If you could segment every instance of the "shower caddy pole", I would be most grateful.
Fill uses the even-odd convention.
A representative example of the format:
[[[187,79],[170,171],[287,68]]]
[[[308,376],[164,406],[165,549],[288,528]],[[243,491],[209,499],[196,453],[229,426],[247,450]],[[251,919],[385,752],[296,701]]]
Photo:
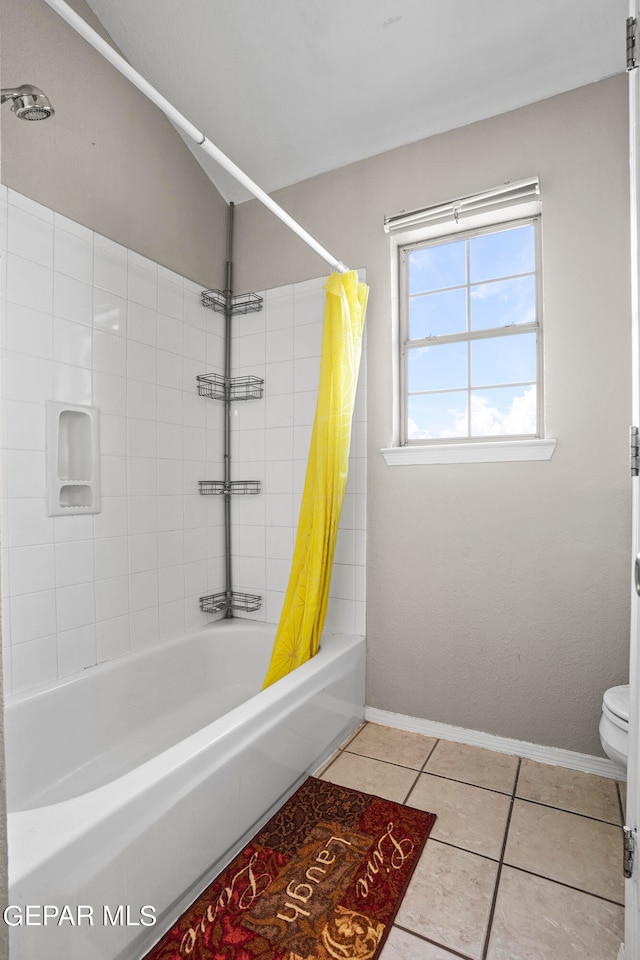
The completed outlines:
[[[233,295],[233,265],[232,260],[234,203],[229,203],[227,241],[227,257],[225,269],[225,290],[212,289],[201,292],[202,305],[224,315],[224,355],[223,374],[205,374],[196,376],[199,395],[224,402],[224,435],[223,480],[199,481],[199,492],[203,495],[222,495],[224,499],[225,555],[225,588],[223,592],[200,597],[200,609],[207,613],[224,613],[225,618],[234,618],[234,609],[249,612],[259,609],[262,599],[259,595],[239,593],[232,589],[231,495],[248,495],[260,493],[260,480],[245,481],[231,480],[231,436],[232,402],[262,398],[264,381],[254,376],[232,377],[231,351],[232,343],[232,319],[234,315],[259,311],[262,306],[262,298],[255,294]]]
[[[265,206],[335,270],[340,273],[347,272],[348,268],[328,251],[228,157],[200,131],[192,124],[94,30],[63,0],[44,0],[56,12],[122,74],[126,77],[167,116],[169,120],[199,146]]]
[[[225,582],[226,604],[225,618],[233,618],[231,542],[231,471],[230,467],[231,453],[231,356],[233,301],[232,286],[232,257],[234,204],[230,202],[228,216],[227,249],[225,299],[225,342],[224,365],[225,389],[224,414],[224,514],[225,538]]]

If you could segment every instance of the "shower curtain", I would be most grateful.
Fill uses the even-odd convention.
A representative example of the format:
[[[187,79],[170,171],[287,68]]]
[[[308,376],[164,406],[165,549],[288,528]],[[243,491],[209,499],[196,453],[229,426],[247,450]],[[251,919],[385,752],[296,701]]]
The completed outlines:
[[[361,352],[362,336],[369,287],[358,281],[356,271],[331,274],[325,285],[326,296],[318,397],[290,577],[270,662],[263,689],[290,672],[317,652],[325,620],[338,527],[347,477],[352,418]]]

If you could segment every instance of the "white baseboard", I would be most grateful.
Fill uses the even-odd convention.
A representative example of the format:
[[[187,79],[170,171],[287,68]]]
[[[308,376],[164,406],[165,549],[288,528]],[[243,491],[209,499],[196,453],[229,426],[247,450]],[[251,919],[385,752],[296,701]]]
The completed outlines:
[[[377,709],[366,706],[365,717],[367,721],[470,745],[482,747],[495,751],[510,754],[544,763],[561,766],[587,773],[618,780],[626,780],[626,775],[611,760],[553,747],[540,745],[437,722]]]
[[[625,960],[625,946],[623,942],[620,946],[619,952],[617,960]]]

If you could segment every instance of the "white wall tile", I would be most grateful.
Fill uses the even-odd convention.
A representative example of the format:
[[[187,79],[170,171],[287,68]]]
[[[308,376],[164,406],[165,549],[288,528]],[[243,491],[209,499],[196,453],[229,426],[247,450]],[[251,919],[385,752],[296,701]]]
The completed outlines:
[[[127,379],[127,415],[131,418],[137,419],[156,420],[156,387],[154,383],[137,380]]]
[[[11,638],[12,646],[47,636],[51,633],[51,629],[55,619],[56,607],[56,594],[54,590],[26,594],[14,597],[9,600],[11,624]]]
[[[299,325],[296,313],[296,325],[294,328],[294,360],[310,357],[319,357],[321,353],[323,328],[322,322],[315,322],[304,325]]]
[[[7,355],[5,386],[5,395],[8,400],[16,400],[43,404],[52,397],[52,364],[50,359],[28,356],[24,354],[12,353]]]
[[[267,329],[266,338],[266,347],[265,358],[267,364],[276,362],[280,362],[293,359],[293,328],[285,328],[273,330]]]
[[[182,357],[183,349],[183,324],[181,320],[177,319],[173,316],[167,316],[159,312],[157,326],[157,343],[158,349],[170,352]]]
[[[154,534],[132,535],[128,538],[129,548],[129,568],[131,574],[156,570],[158,566],[158,552],[157,533]]]
[[[93,335],[93,370],[123,376],[127,368],[127,356],[126,341],[121,337],[95,329]]]
[[[164,602],[170,602],[184,598],[184,569],[182,564],[175,566],[160,568],[158,572],[159,594]]]
[[[152,346],[134,341],[130,340],[127,345],[127,378],[156,384],[156,351]]]
[[[136,612],[131,614],[130,619],[130,641],[132,650],[143,648],[157,642],[159,634],[159,612],[157,604],[151,608]]]
[[[49,268],[53,269],[53,219],[46,221],[19,207],[9,203],[7,211],[7,251]]]
[[[117,251],[117,245],[112,245],[109,250],[103,247],[97,236],[94,251],[94,271],[93,282],[95,286],[112,293],[123,298],[127,298],[128,282],[128,267],[127,260]]]
[[[96,664],[97,660],[96,633],[95,624],[89,624],[75,629],[58,633],[57,641],[58,653],[58,676],[62,678],[71,675]]]
[[[92,329],[82,324],[54,317],[53,322],[53,343],[52,356],[54,361],[83,367],[87,368],[91,366],[92,354]]]
[[[182,529],[171,531],[163,531],[158,533],[158,568],[171,567],[183,564],[184,560],[184,534]]]
[[[9,187],[7,195],[8,204],[15,206],[49,223],[53,223],[54,219],[54,215],[51,209],[28,197],[10,188]]]
[[[51,398],[57,401],[80,405],[92,405],[92,379],[91,370],[55,361],[52,365],[52,385]]]
[[[156,311],[128,300],[127,305],[127,334],[129,339],[141,343],[152,346],[156,346],[157,336],[157,315]]]
[[[85,516],[79,515],[54,518],[54,522],[55,540],[56,544],[80,540],[92,540],[94,535],[94,515],[89,515]]]
[[[159,602],[158,573],[157,569],[154,569],[130,575],[129,582],[130,610],[134,612],[152,607],[157,608]]]
[[[92,239],[88,240],[75,234],[60,228],[56,225],[54,236],[54,255],[53,266],[55,271],[72,277],[87,284],[93,284],[93,258],[94,252]]]
[[[6,400],[4,404],[5,412],[5,442],[7,448],[13,449],[45,450],[45,409],[44,404],[11,400]]]
[[[96,581],[95,587],[96,603],[96,620],[101,621],[123,616],[129,612],[129,576],[120,577]]]
[[[8,450],[6,456],[6,489],[8,498],[44,498],[46,494],[46,479],[45,456],[44,452],[38,451]]]
[[[59,588],[56,591],[57,627],[58,632],[74,629],[95,622],[95,609],[94,582]]]
[[[12,693],[18,693],[28,689],[54,680],[57,676],[57,644],[55,634],[26,643],[19,644],[12,648],[11,659],[11,671]]]
[[[53,542],[53,519],[46,516],[45,499],[15,499],[8,502],[8,547],[34,546]]]
[[[9,351],[50,359],[52,355],[52,318],[50,314],[37,311],[19,304],[8,302],[4,305],[6,325],[6,332],[5,347]]]
[[[176,319],[182,323],[184,315],[183,292],[182,282],[174,282],[163,274],[161,269],[159,269],[158,282],[158,303],[157,308],[159,313]]]
[[[279,394],[287,394],[293,392],[294,376],[294,364],[292,360],[271,362],[266,365],[265,380],[265,396],[269,397],[273,397]]]
[[[142,497],[155,495],[157,491],[158,477],[158,464],[155,458],[145,457],[131,457],[127,457],[128,488],[128,496],[133,497]]]
[[[93,386],[93,404],[103,413],[123,417],[127,415],[127,381],[125,377],[102,372],[94,371],[92,380]]]
[[[62,543],[57,543],[55,548],[56,582],[56,587],[65,587],[94,581],[94,546],[92,540],[76,541]]]
[[[127,337],[127,323],[128,313],[126,300],[112,293],[96,287],[93,292],[93,325],[98,330],[122,337]]]
[[[55,588],[55,560],[53,544],[16,548],[10,549],[7,562],[10,566],[10,595],[15,596],[51,590]]]
[[[93,322],[93,289],[91,285],[60,273],[55,272],[53,283],[53,314],[57,317],[91,326]]]
[[[176,353],[169,352],[163,349],[158,349],[157,354],[157,381],[158,385],[179,389],[183,389],[183,358]]]
[[[157,274],[134,263],[130,260],[128,267],[128,299],[154,310],[157,310]]]
[[[107,538],[96,540],[94,545],[95,559],[95,576],[97,580],[119,577],[123,577],[129,573],[129,538],[125,537]]]
[[[98,622],[95,627],[96,635],[97,659],[98,663],[114,659],[128,654],[131,650],[130,633],[130,619],[128,615]]]

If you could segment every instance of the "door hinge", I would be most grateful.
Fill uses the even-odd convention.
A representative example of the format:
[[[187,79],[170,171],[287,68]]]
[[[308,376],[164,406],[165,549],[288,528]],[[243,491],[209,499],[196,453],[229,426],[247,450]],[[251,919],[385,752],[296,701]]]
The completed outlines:
[[[635,18],[629,17],[626,22],[626,70],[630,71],[637,67],[636,53],[637,49],[636,32],[636,27],[637,23]]]
[[[640,429],[635,426],[631,426],[629,430],[630,448],[630,472],[632,477],[640,475]]]
[[[633,828],[625,826],[623,829],[623,839],[624,849],[623,860],[624,878],[629,879],[632,877],[634,864],[635,848],[636,843],[635,836],[635,832]]]

